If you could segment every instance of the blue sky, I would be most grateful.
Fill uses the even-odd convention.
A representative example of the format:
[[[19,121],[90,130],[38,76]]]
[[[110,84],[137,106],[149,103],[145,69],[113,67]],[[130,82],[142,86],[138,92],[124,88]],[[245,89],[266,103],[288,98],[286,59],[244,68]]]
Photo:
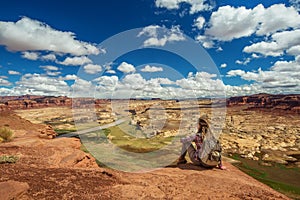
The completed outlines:
[[[169,98],[186,97],[227,96],[246,95],[264,92],[276,94],[281,93],[300,93],[300,0],[281,1],[277,0],[272,1],[186,0],[139,0],[123,1],[119,0],[101,1],[42,1],[11,1],[3,1],[0,8],[0,96],[33,94],[41,95],[93,96],[98,98],[151,97]],[[131,51],[116,55],[125,45],[132,46]],[[121,40],[112,45],[113,39],[120,35]],[[124,31],[135,30],[130,32],[132,36],[124,36]],[[214,63],[209,62],[209,55]],[[191,42],[196,43],[199,47],[194,46]],[[114,54],[114,59],[108,60]]]

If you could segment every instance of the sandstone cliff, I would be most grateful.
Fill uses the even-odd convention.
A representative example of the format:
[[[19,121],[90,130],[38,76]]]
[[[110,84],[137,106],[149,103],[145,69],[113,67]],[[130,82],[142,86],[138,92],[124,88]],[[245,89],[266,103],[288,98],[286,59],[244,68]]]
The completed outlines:
[[[257,94],[249,96],[245,96],[231,97],[227,100],[227,106],[243,105],[247,105],[249,110],[250,109],[260,109],[264,110],[281,111],[285,111],[293,113],[300,113],[300,95],[298,94],[284,95],[276,95],[266,94],[262,93],[264,94]]]

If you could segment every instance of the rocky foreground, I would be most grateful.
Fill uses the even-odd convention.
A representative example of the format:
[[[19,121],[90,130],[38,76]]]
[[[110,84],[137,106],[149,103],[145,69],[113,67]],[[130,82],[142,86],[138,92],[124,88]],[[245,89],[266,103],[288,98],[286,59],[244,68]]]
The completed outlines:
[[[190,199],[194,198],[209,199],[288,199],[287,197],[277,192],[240,171],[225,161],[228,170],[224,171],[216,169],[209,170],[189,164],[178,166],[172,166],[147,173],[125,173],[98,167],[94,159],[89,155],[80,150],[81,145],[79,139],[69,138],[50,139],[50,137],[44,137],[51,129],[42,125],[31,124],[30,122],[19,117],[12,113],[0,112],[0,126],[7,126],[14,130],[15,136],[13,141],[5,143],[0,143],[0,156],[7,155],[14,155],[20,157],[16,163],[6,164],[0,164],[0,189],[1,199],[119,199]]]

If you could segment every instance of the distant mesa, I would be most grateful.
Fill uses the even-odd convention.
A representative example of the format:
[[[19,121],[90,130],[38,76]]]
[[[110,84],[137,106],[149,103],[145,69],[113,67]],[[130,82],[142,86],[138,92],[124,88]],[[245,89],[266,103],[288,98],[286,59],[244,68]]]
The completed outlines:
[[[97,107],[111,100],[107,99],[81,98],[76,98],[76,101],[69,97],[63,96],[49,96],[27,95],[20,96],[4,96],[0,97],[0,111],[12,110],[23,109],[40,108],[47,107],[66,106],[71,107],[73,102],[75,104],[80,104],[80,106],[89,105],[93,102]],[[227,106],[246,106],[246,109],[258,109],[266,111],[281,111],[300,114],[300,94],[289,94],[285,95],[283,94],[275,95],[263,93],[247,96],[241,96],[231,97],[227,99]],[[161,100],[159,99],[153,99],[149,98],[148,100]]]
[[[73,104],[79,104],[80,106],[81,107],[88,106],[92,103],[99,106],[106,102],[111,100],[88,98],[76,98],[76,102],[75,100],[69,97],[65,96],[47,96],[27,95],[23,95],[21,96],[4,96],[0,97],[0,111],[14,110],[23,109],[32,109],[36,108],[53,107],[62,106],[71,107],[75,105]]]
[[[38,108],[54,106],[71,106],[72,104],[72,99],[64,96],[54,97],[56,96],[44,96],[28,95],[24,95],[22,96],[10,96],[0,97],[0,111],[23,109]]]
[[[295,94],[283,95],[284,94],[276,95],[269,94],[263,93],[259,93],[261,94],[258,94],[247,96],[230,97],[227,101],[227,106],[235,106],[240,105],[238,106],[247,105],[247,109],[259,109],[263,111],[283,111],[287,112],[300,114],[300,96],[299,94]]]

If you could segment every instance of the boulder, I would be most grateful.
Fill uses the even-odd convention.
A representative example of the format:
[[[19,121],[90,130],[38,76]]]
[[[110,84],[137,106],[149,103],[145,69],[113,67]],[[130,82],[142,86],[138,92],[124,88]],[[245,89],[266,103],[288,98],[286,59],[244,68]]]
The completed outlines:
[[[47,126],[39,131],[40,133],[39,137],[41,138],[48,139],[52,139],[56,137],[57,135],[57,134],[49,124],[48,126]]]
[[[29,187],[29,185],[28,184],[23,182],[14,181],[8,180],[10,181],[0,182],[0,188],[1,200],[6,200],[19,199],[28,191]]]

